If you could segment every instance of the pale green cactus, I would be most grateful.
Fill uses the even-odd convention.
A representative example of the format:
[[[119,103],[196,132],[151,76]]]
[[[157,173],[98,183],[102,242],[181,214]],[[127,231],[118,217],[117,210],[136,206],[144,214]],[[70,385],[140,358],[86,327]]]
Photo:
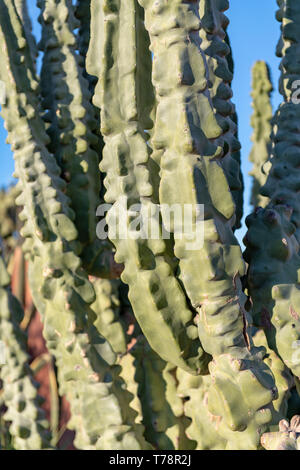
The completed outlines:
[[[106,202],[115,204],[108,214],[108,226],[113,225],[118,215],[118,204],[123,196],[127,209],[133,204],[141,204],[143,209],[151,214],[156,214],[158,183],[158,168],[151,158],[145,130],[153,128],[150,114],[154,104],[154,97],[151,82],[151,59],[148,40],[143,21],[143,10],[135,0],[129,0],[126,5],[118,1],[114,3],[91,1],[92,19],[92,37],[88,57],[88,73],[100,78],[95,90],[94,105],[101,107],[101,127],[105,143],[101,168],[107,175],[105,181],[106,193],[105,198]],[[207,369],[208,357],[202,349],[193,320],[194,312],[188,307],[184,293],[174,274],[176,264],[166,240],[162,240],[161,227],[157,227],[158,233],[158,240],[111,238],[116,247],[116,261],[126,264],[121,279],[129,285],[129,298],[137,319],[151,346],[165,360],[196,373]],[[111,51],[113,61],[105,52],[108,47]],[[129,227],[130,221],[127,217],[125,228]],[[126,42],[119,38],[126,34]],[[162,334],[165,342],[159,341]]]
[[[241,147],[240,143],[236,137],[237,127],[234,121],[235,108],[231,100],[232,96],[231,82],[233,78],[233,72],[230,68],[232,62],[231,52],[226,31],[229,21],[224,12],[229,8],[229,4],[228,0],[205,0],[200,3],[200,12],[201,28],[199,32],[201,40],[201,48],[204,52],[206,56],[209,73],[208,77],[210,94],[214,108],[216,112],[216,119],[222,130],[222,136],[219,143],[223,148],[223,155],[221,160],[228,182],[236,203],[238,203],[238,193],[242,188],[242,184],[239,163],[233,156],[238,153]],[[236,224],[239,227],[241,215]],[[237,209],[242,213],[242,207]]]
[[[299,161],[298,130],[300,123],[299,107],[293,100],[294,81],[300,78],[300,65],[296,58],[300,44],[299,26],[300,16],[300,6],[289,0],[277,1],[280,8],[277,17],[281,22],[281,39],[276,50],[282,58],[281,67],[280,90],[285,100],[279,107],[272,121],[271,150],[270,168],[265,185],[261,188],[261,194],[270,198],[266,209],[257,209],[246,221],[249,228],[245,241],[247,248],[244,259],[249,263],[248,276],[248,286],[253,305],[255,323],[264,327],[270,348],[277,352],[296,377],[300,377],[300,356],[299,352],[300,328],[299,244],[299,206],[298,185]]]
[[[7,409],[3,418],[9,425],[9,431],[12,438],[12,447],[17,450],[33,450],[50,448],[51,437],[48,428],[48,423],[41,407],[43,400],[38,394],[38,385],[34,378],[29,363],[29,359],[26,349],[26,333],[21,330],[20,326],[24,313],[18,301],[12,294],[9,287],[10,279],[1,255],[0,256],[0,333],[1,347],[0,378],[2,382],[2,394],[1,398]]]
[[[253,67],[252,72],[252,91],[251,95],[253,100],[252,104],[253,110],[253,114],[251,118],[251,124],[253,128],[252,140],[253,144],[249,159],[254,164],[250,174],[253,178],[251,201],[251,205],[264,207],[269,202],[267,198],[259,194],[262,187],[266,181],[268,168],[267,167],[271,149],[271,140],[270,138],[271,130],[272,106],[270,100],[270,96],[273,89],[270,74],[270,70],[267,64],[262,61],[257,61]]]
[[[264,434],[261,439],[261,443],[266,450],[300,450],[300,416],[294,416],[290,423],[285,420],[281,420],[279,424],[279,432],[269,433]]]
[[[109,342],[116,354],[125,354],[127,345],[126,340],[125,322],[123,325],[120,316],[120,300],[119,295],[120,281],[94,278],[92,282],[96,295],[95,300],[91,306],[97,317],[94,324],[102,336],[106,338]]]
[[[227,0],[84,0],[38,0],[42,30],[40,78],[37,73],[37,51],[25,0],[0,0],[0,77],[9,91],[2,112],[15,160],[15,170],[24,250],[29,264],[29,280],[34,302],[41,315],[47,347],[56,364],[60,395],[65,395],[70,404],[71,418],[67,426],[75,431],[75,445],[77,449],[142,450],[182,450],[199,449],[246,450],[298,447],[296,418],[276,435],[279,420],[298,414],[299,400],[299,265],[298,136],[298,110],[292,99],[293,81],[298,77],[299,6],[289,0],[278,0],[283,33],[276,52],[282,56],[281,90],[285,100],[270,124],[271,110],[269,99],[271,88],[265,63],[255,65],[253,98],[255,135],[252,155],[257,179],[265,197],[256,201],[268,206],[249,217],[245,256],[249,274],[233,231],[240,226],[243,209],[243,189],[236,112],[232,100],[233,59],[228,36]],[[24,339],[14,319],[19,310],[0,307],[0,339],[7,334],[11,371],[3,366],[4,397],[11,434],[17,448],[49,447],[43,416],[35,413],[40,403],[32,381],[24,393],[26,408],[13,411],[9,374],[14,374],[13,386],[26,379],[21,366],[27,361]],[[147,213],[156,235],[131,236],[136,212]],[[192,218],[188,229],[167,211],[175,205],[182,211],[189,204]],[[0,287],[2,298],[11,298],[5,268]],[[31,412],[25,433],[19,433],[19,415]],[[259,167],[270,158],[269,175],[258,175]],[[96,211],[104,200],[110,207],[105,218],[101,206],[99,226]],[[120,221],[129,236],[114,230]],[[203,207],[203,217],[199,239],[199,210]],[[14,350],[22,352],[16,365]],[[271,150],[268,142],[272,125]]]
[[[201,25],[195,8],[180,0],[170,3],[141,0],[141,5],[146,9],[145,23],[150,35],[153,57],[153,80],[158,98],[155,127],[151,142],[156,152],[160,152],[161,180],[159,190],[160,202],[170,204],[199,204],[205,204],[204,246],[196,250],[187,250],[188,239],[174,240],[174,252],[179,260],[180,279],[193,306],[198,313],[197,321],[200,340],[206,352],[214,357],[209,366],[212,382],[208,397],[208,410],[222,421],[221,436],[231,434],[227,448],[256,448],[259,442],[259,435],[271,420],[270,406],[277,393],[271,372],[262,360],[261,352],[253,347],[247,325],[250,318],[244,307],[246,301],[239,278],[245,271],[240,249],[231,229],[235,221],[235,207],[224,172],[218,161],[222,155],[222,149],[215,144],[221,133],[206,91],[207,87],[205,58],[199,49],[199,43],[192,40],[194,32],[200,30]],[[250,383],[254,390],[251,399],[245,392]],[[178,186],[185,189],[178,194]],[[170,227],[174,233],[178,227]],[[171,24],[166,20],[172,17]]]
[[[76,228],[73,223],[74,214],[70,207],[70,201],[64,193],[67,184],[60,178],[57,164],[54,157],[46,148],[49,142],[42,119],[36,111],[39,107],[36,80],[22,25],[16,12],[14,2],[5,1],[0,4],[0,32],[2,45],[0,57],[14,79],[13,85],[3,68],[0,73],[0,77],[10,88],[10,93],[3,111],[10,142],[15,153],[16,171],[20,193],[18,203],[24,207],[20,217],[25,222],[21,233],[27,240],[24,247],[43,267],[40,291],[43,297],[44,307],[45,336],[49,350],[56,359],[61,393],[66,395],[71,404],[72,418],[70,424],[77,431],[75,443],[81,448],[106,448],[108,438],[112,447],[137,449],[146,446],[142,437],[142,429],[134,424],[135,413],[129,407],[130,398],[118,376],[118,367],[114,367],[115,358],[108,343],[97,334],[92,322],[94,315],[89,306],[94,300],[95,295],[94,290],[81,266]],[[95,408],[100,403],[103,414],[100,420],[95,415]]]

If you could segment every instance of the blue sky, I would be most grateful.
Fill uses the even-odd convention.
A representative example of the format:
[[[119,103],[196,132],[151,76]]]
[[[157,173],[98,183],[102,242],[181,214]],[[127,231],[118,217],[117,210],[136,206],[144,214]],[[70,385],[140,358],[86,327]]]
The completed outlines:
[[[249,203],[251,181],[248,175],[251,167],[248,161],[251,145],[250,137],[252,132],[250,125],[251,107],[250,87],[251,81],[251,67],[256,60],[266,60],[270,66],[275,90],[272,101],[275,109],[280,102],[280,96],[277,91],[279,74],[278,68],[279,60],[275,55],[275,47],[280,34],[279,23],[275,20],[276,0],[253,0],[249,2],[245,0],[230,0],[230,9],[226,13],[230,20],[229,33],[232,47],[235,66],[235,75],[233,83],[234,98],[239,118],[239,134],[242,145],[242,169],[245,181],[245,214],[249,213],[251,209]],[[0,124],[0,153],[1,157],[0,186],[8,185],[13,179],[12,175],[14,167],[12,155],[9,146],[5,144],[6,134],[1,119]],[[30,12],[34,20],[34,31],[38,36],[40,29],[37,20],[38,11],[33,0],[29,0]],[[245,231],[244,226],[237,235],[240,241]]]

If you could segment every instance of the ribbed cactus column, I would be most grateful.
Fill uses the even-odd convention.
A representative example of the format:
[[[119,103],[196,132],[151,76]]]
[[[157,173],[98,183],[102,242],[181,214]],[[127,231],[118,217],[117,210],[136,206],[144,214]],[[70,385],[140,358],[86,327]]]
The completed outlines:
[[[29,359],[26,349],[26,333],[20,329],[20,324],[24,315],[22,308],[18,301],[12,294],[10,288],[10,278],[8,274],[3,259],[0,253],[0,339],[4,346],[4,364],[0,364],[0,378],[2,382],[3,395],[1,397],[7,409],[4,415],[4,420],[10,423],[9,427],[9,431],[13,439],[12,446],[17,450],[36,450],[44,448],[51,448],[50,444],[51,438],[49,430],[49,424],[41,407],[43,400],[38,394],[38,385],[34,379],[33,374],[28,363]]]
[[[300,47],[300,5],[296,2],[286,0],[277,2],[280,7],[277,16],[282,24],[282,34],[276,51],[282,55],[280,89],[284,97],[284,101],[279,107],[273,119],[271,167],[266,182],[260,193],[271,199],[265,210],[256,210],[246,221],[249,228],[245,241],[247,248],[245,256],[249,264],[248,276],[249,292],[252,298],[256,323],[264,327],[270,345],[279,355],[296,376],[300,378],[300,355],[299,351],[300,329],[300,287],[299,282],[300,268],[299,245],[300,238],[299,234],[300,226],[299,172],[300,154],[299,150],[300,106],[294,102],[295,81],[300,79],[300,63],[298,59]]]
[[[242,163],[241,158],[241,148],[232,153],[232,157],[237,163],[239,167],[239,179],[241,183],[241,188],[232,192],[233,198],[235,202],[236,208],[236,221],[233,230],[240,228],[244,210],[244,179],[241,166]],[[229,48],[229,53],[226,58],[230,72],[234,75],[234,64],[232,50],[229,37],[226,29],[225,28],[226,33],[225,40]],[[239,142],[238,131],[238,117],[236,109],[233,115],[232,114],[232,119],[236,126],[235,137]]]
[[[45,111],[44,118],[50,140],[48,148],[55,156],[61,170],[61,176],[67,183],[67,194],[71,201],[71,206],[75,213],[75,223],[83,249],[81,256],[84,266],[90,274],[105,277],[119,275],[119,271],[114,273],[114,264],[109,245],[96,239],[96,214],[97,208],[100,203],[100,185],[101,181],[99,168],[100,152],[102,148],[102,139],[95,133],[98,126],[97,113],[91,102],[91,94],[81,55],[77,53],[77,39],[73,31],[80,24],[73,14],[75,10],[71,0],[39,0],[38,4],[41,9],[40,21],[42,25],[42,38],[40,47],[44,52],[41,73],[41,80],[42,106]]]
[[[194,448],[194,442],[188,439],[186,435],[186,431],[189,421],[184,415],[183,407],[184,403],[182,399],[178,394],[176,374],[177,368],[161,359],[150,347],[145,338],[139,337],[136,344],[128,354],[134,358],[132,365],[135,371],[134,378],[136,385],[136,391],[139,401],[139,406],[142,416],[142,421],[145,427],[145,438],[153,445],[155,449],[174,450],[186,450]],[[193,377],[194,376],[185,372],[188,376]],[[127,371],[127,376],[130,380],[130,376]]]
[[[22,22],[28,43],[28,45],[30,49],[33,62],[35,63],[38,54],[38,50],[35,38],[32,33],[32,24],[31,19],[29,15],[28,9],[27,2],[26,0],[15,0],[15,4],[17,12]]]
[[[300,66],[298,58],[300,45],[299,20],[300,5],[298,3],[284,0],[277,3],[282,6],[277,15],[282,25],[282,34],[277,49],[277,53],[282,56],[281,66],[280,91],[284,98],[284,102],[279,107],[273,119],[272,146],[272,154],[271,167],[266,184],[262,189],[262,194],[270,198],[274,204],[281,203],[287,203],[293,208],[292,221],[296,226],[297,230],[296,234],[299,239],[298,232],[300,224],[299,177],[299,154],[298,135],[300,127],[300,108],[293,98],[294,94],[297,90],[297,82],[300,78]]]
[[[161,179],[159,190],[160,202],[164,204],[190,204],[194,209],[194,224],[196,219],[196,204],[204,204],[204,245],[196,250],[188,250],[189,238],[175,239],[175,254],[179,260],[179,275],[193,307],[197,310],[199,335],[205,350],[214,357],[209,367],[212,381],[208,396],[208,407],[211,414],[219,417],[218,432],[227,439],[227,448],[256,448],[259,444],[259,436],[271,419],[270,405],[277,392],[271,372],[262,360],[262,351],[255,349],[252,345],[247,323],[248,315],[244,306],[246,300],[241,288],[240,275],[244,275],[244,266],[239,245],[233,235],[231,227],[234,222],[235,208],[224,171],[219,162],[223,150],[214,144],[214,140],[219,138],[221,133],[212,108],[207,86],[205,57],[201,50],[199,9],[201,2],[171,1],[140,0],[140,4],[145,8],[145,23],[150,35],[153,55],[153,81],[157,94],[157,112],[152,144],[156,151],[160,151]],[[173,233],[179,228],[172,226]]]
[[[154,219],[157,213],[158,167],[151,155],[146,130],[153,128],[149,115],[154,105],[153,89],[151,83],[151,57],[149,49],[149,39],[144,27],[143,10],[135,0],[109,2],[93,0],[91,4],[92,18],[92,36],[88,56],[88,73],[99,78],[94,97],[94,105],[101,107],[101,129],[104,136],[105,144],[101,168],[107,175],[105,181],[106,192],[105,200],[113,205],[107,216],[110,231],[109,235],[116,247],[116,260],[126,266],[121,278],[129,285],[129,298],[136,317],[152,348],[163,358],[194,373],[206,371],[208,359],[201,346],[194,321],[195,312],[188,307],[184,293],[174,274],[177,267],[171,244],[162,239],[162,229],[158,219]],[[119,233],[113,234],[114,227],[121,222],[118,211],[125,200],[123,230],[129,229],[133,217],[128,211],[133,204],[140,204],[141,210],[147,213],[155,228],[156,236],[135,239]],[[173,126],[174,116],[168,125]]]
[[[42,268],[39,291],[42,295],[44,304],[44,333],[49,351],[55,356],[61,393],[66,395],[71,405],[72,418],[69,424],[76,432],[75,446],[84,449],[139,449],[147,447],[142,435],[143,428],[134,424],[135,414],[129,406],[130,397],[119,377],[119,367],[115,367],[115,357],[106,341],[100,337],[92,323],[96,316],[88,306],[94,301],[94,290],[81,266],[78,250],[78,235],[73,222],[74,214],[70,207],[70,201],[65,194],[66,184],[59,176],[60,171],[54,157],[47,149],[49,138],[39,112],[40,106],[37,93],[38,87],[22,26],[16,13],[14,1],[4,0],[0,3],[0,58],[3,65],[0,70],[0,78],[10,91],[2,111],[15,159],[16,174],[20,193],[18,202],[23,208],[21,218],[24,222],[22,233],[26,239],[25,248]]]
[[[87,79],[89,83],[89,89],[94,95],[95,86],[97,82],[96,77],[91,76],[87,73],[86,68],[86,58],[90,40],[91,28],[91,0],[77,0],[76,4],[75,15],[79,22],[79,28],[77,36],[78,51],[80,56],[80,63],[84,68],[84,72],[83,74]],[[96,116],[98,123],[96,131],[100,134],[100,130],[99,119],[100,110],[94,107],[96,112]],[[103,142],[101,138],[102,145],[100,150],[98,147],[98,151],[102,150]]]
[[[257,61],[253,67],[252,72],[252,100],[253,114],[251,118],[251,123],[253,130],[252,140],[253,144],[249,158],[253,165],[250,175],[253,177],[251,199],[252,206],[259,206],[264,207],[268,203],[268,199],[260,194],[260,190],[265,183],[267,178],[267,162],[270,156],[271,148],[271,119],[273,114],[270,96],[273,89],[270,74],[270,70],[267,64],[262,61]]]
[[[178,395],[184,399],[184,412],[186,417],[190,418],[191,422],[186,431],[187,436],[192,440],[196,442],[196,450],[225,450],[228,441],[226,437],[219,432],[218,427],[219,417],[210,413],[207,406],[210,387],[211,387],[211,379],[210,375],[194,377],[179,369],[176,372],[176,378],[178,382],[178,388],[177,386]]]
[[[201,27],[200,31],[201,47],[206,56],[209,73],[208,77],[209,81],[208,85],[217,121],[223,131],[219,143],[223,148],[223,154],[221,163],[226,175],[230,189],[233,195],[237,197],[237,191],[242,191],[242,185],[239,163],[234,159],[232,155],[239,151],[241,146],[236,136],[237,127],[233,119],[235,111],[235,108],[231,100],[232,96],[231,82],[233,78],[233,74],[229,67],[229,62],[231,51],[229,46],[226,42],[226,31],[229,21],[224,12],[229,8],[229,4],[228,0],[205,0],[200,3],[200,13]],[[242,213],[242,208],[238,207],[238,211]],[[238,203],[238,198],[236,197],[235,202]],[[239,226],[240,220],[235,224]]]
[[[94,323],[101,335],[107,339],[116,354],[124,354],[126,351],[126,341],[125,322],[121,320],[120,307],[119,288],[120,284],[120,280],[113,280],[90,278],[94,288],[96,296],[95,300],[91,306],[97,317]]]

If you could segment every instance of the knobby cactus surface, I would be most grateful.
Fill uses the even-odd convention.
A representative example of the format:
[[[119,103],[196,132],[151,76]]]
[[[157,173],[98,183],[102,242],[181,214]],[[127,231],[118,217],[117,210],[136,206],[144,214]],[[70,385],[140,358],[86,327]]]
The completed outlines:
[[[257,62],[253,69],[253,146],[250,157],[253,164],[252,214],[248,215],[244,254],[234,232],[240,226],[243,213],[243,180],[237,116],[231,87],[234,71],[233,56],[228,35],[228,0],[37,0],[42,39],[37,44],[25,0],[0,0],[0,79],[6,88],[6,100],[1,110],[15,162],[16,187],[0,193],[1,236],[0,283],[0,440],[2,448],[25,449],[58,449],[61,400],[67,400],[71,416],[66,426],[75,433],[74,448],[88,450],[226,450],[299,449],[300,379],[300,242],[299,155],[300,105],[293,100],[294,82],[300,79],[300,6],[294,0],[278,0],[281,29],[277,52],[281,59],[280,91],[284,100],[272,118],[270,70],[265,62]],[[22,288],[17,288],[12,254],[22,246],[26,259],[31,299],[41,318],[51,372],[51,416],[47,419],[35,377],[38,361],[29,359],[27,338],[32,320]],[[201,238],[192,238],[201,225]]]

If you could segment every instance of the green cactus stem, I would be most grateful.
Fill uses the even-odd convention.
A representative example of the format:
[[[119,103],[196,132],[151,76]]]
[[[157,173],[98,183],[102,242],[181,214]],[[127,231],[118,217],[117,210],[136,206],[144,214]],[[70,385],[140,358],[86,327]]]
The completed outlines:
[[[29,364],[29,357],[26,351],[27,345],[27,335],[20,329],[20,324],[23,318],[24,313],[20,304],[16,298],[12,295],[10,288],[10,278],[7,272],[2,256],[0,254],[0,339],[4,349],[4,364],[0,363],[0,378],[2,382],[2,399],[7,409],[3,417],[4,421],[9,422],[9,432],[13,439],[12,444],[15,450],[36,450],[46,448],[50,448],[51,435],[48,429],[48,424],[44,412],[41,407],[43,400],[38,394],[38,384],[34,379],[32,371]]]
[[[281,420],[279,424],[279,432],[266,433],[262,436],[261,441],[263,447],[267,450],[300,450],[300,416],[294,416],[290,423],[286,420]]]
[[[121,321],[120,303],[119,294],[120,280],[110,280],[93,278],[95,279],[91,279],[96,295],[95,301],[91,306],[97,317],[94,323],[95,326],[103,337],[109,342],[116,354],[125,354],[127,347],[126,340],[125,323]]]
[[[19,225],[18,221],[17,212],[18,212],[15,204],[15,200],[18,194],[17,186],[13,186],[5,190],[0,190],[0,218],[1,222],[0,231],[1,245],[3,252],[5,260],[8,261],[11,254],[14,249],[19,241],[18,237],[16,233]]]
[[[272,141],[272,145],[271,166],[266,183],[261,190],[261,194],[268,197],[273,204],[287,204],[293,208],[291,220],[297,228],[296,237],[300,239],[298,233],[300,225],[299,194],[298,195],[299,181],[299,145],[298,138],[300,122],[300,109],[294,98],[298,97],[293,94],[296,92],[295,85],[300,78],[300,63],[298,59],[298,53],[300,45],[299,20],[300,4],[285,0],[278,3],[281,7],[276,17],[281,21],[281,40],[277,48],[277,53],[282,57],[281,66],[280,91],[284,97],[284,101],[279,107],[272,121],[273,128],[271,137]]]
[[[252,91],[251,95],[253,100],[252,104],[253,110],[253,114],[251,118],[251,123],[253,130],[252,140],[253,144],[249,159],[254,164],[250,174],[253,178],[251,198],[251,204],[256,207],[257,206],[265,207],[269,200],[260,194],[260,190],[266,181],[268,169],[267,164],[270,156],[271,148],[271,141],[270,137],[272,128],[271,129],[272,107],[270,97],[273,90],[270,74],[270,70],[267,64],[262,61],[257,61],[253,67],[252,72]]]
[[[240,143],[236,137],[237,127],[234,121],[235,108],[231,100],[232,96],[231,82],[233,78],[233,71],[230,70],[229,64],[229,60],[232,60],[230,48],[226,40],[226,31],[229,21],[224,12],[229,8],[229,4],[228,0],[204,0],[200,2],[200,10],[201,30],[200,28],[201,48],[206,56],[209,73],[209,86],[210,94],[215,112],[217,121],[223,131],[221,139],[218,144],[223,146],[223,155],[221,161],[223,167],[227,178],[229,187],[233,194],[237,195],[236,191],[242,191],[242,186],[241,175],[239,162],[234,159],[233,155],[238,153],[241,147]],[[240,220],[236,220],[236,226],[240,226]]]
[[[151,158],[146,131],[152,128],[152,122],[149,116],[154,105],[153,92],[151,81],[151,55],[149,49],[149,39],[144,27],[143,9],[139,6],[136,0],[110,2],[106,0],[100,3],[94,0],[91,4],[92,19],[91,26],[92,36],[87,61],[88,73],[99,78],[94,97],[94,104],[101,108],[101,128],[105,143],[101,168],[105,172],[106,202],[113,203],[112,209],[108,212],[107,219],[110,230],[109,236],[116,247],[116,261],[125,265],[122,275],[122,280],[129,285],[129,298],[135,315],[152,348],[165,360],[195,373],[207,371],[208,358],[202,349],[194,322],[194,311],[188,307],[184,293],[174,274],[176,263],[173,253],[169,253],[167,241],[162,239],[161,227],[157,226],[158,238],[154,240],[129,238],[113,235],[112,229],[119,220],[117,211],[120,198],[124,198],[127,210],[133,204],[141,204],[142,209],[151,214],[156,214],[158,169],[155,161]],[[130,227],[131,218],[125,209],[125,227]]]
[[[269,348],[264,330],[258,329],[253,332],[253,341],[256,347],[264,346],[266,350],[266,354],[263,361],[269,366],[274,376],[276,385],[278,392],[278,398],[273,401],[273,418],[272,423],[277,426],[280,420],[287,416],[288,410],[288,402],[291,396],[291,390],[294,385],[294,379],[289,370],[277,354]]]
[[[32,60],[35,64],[38,54],[38,49],[35,38],[32,32],[32,22],[28,11],[27,0],[15,0],[15,4],[17,12],[23,25],[26,37],[31,54]]]
[[[208,394],[211,383],[210,375],[204,376],[200,376],[194,377],[182,370],[178,369],[176,375],[178,382],[178,395],[185,401],[184,408],[185,416],[190,418],[191,422],[186,431],[187,436],[192,440],[196,442],[196,450],[226,450],[227,441],[218,431],[218,425],[220,417],[212,415],[208,409]]]
[[[272,144],[271,167],[265,184],[260,193],[270,199],[266,209],[259,209],[245,220],[249,228],[245,241],[246,246],[245,259],[249,263],[248,276],[248,285],[253,304],[255,324],[264,327],[270,348],[277,352],[296,377],[300,377],[300,356],[299,351],[300,329],[299,242],[299,216],[298,183],[299,161],[298,130],[300,123],[299,106],[293,102],[293,83],[300,75],[299,61],[296,60],[300,42],[299,28],[300,12],[299,5],[289,0],[278,1],[280,9],[276,17],[281,21],[281,39],[276,51],[282,56],[281,67],[281,91],[285,100],[279,107],[272,121],[273,128],[271,138]]]
[[[69,426],[76,431],[75,445],[82,449],[139,449],[147,447],[142,435],[143,429],[134,423],[135,414],[128,405],[131,399],[119,377],[119,366],[114,367],[116,359],[109,345],[97,332],[92,323],[96,316],[89,307],[95,296],[94,290],[82,268],[78,252],[77,231],[73,223],[74,215],[68,198],[64,193],[67,184],[59,176],[60,171],[54,157],[47,149],[49,139],[39,112],[40,106],[37,94],[37,84],[25,35],[13,2],[5,0],[0,3],[0,51],[1,63],[6,65],[0,71],[0,77],[10,90],[7,102],[2,111],[15,159],[16,174],[19,179],[18,185],[20,192],[17,202],[24,207],[20,216],[24,223],[22,234],[26,237],[25,248],[43,268],[39,290],[44,300],[44,333],[49,351],[56,359],[61,394],[66,396],[71,405],[72,418]]]
[[[99,136],[95,134],[98,126],[97,113],[91,102],[91,94],[88,81],[84,75],[84,69],[77,51],[77,42],[74,30],[79,24],[74,15],[74,9],[71,0],[39,0],[38,4],[41,9],[42,37],[40,48],[44,51],[41,78],[42,105],[45,111],[44,118],[47,124],[47,132],[50,138],[48,148],[56,157],[61,170],[61,176],[67,181],[67,194],[71,201],[71,206],[75,214],[75,224],[79,234],[79,239],[84,249],[81,255],[84,267],[91,274],[102,277],[114,277],[112,248],[107,242],[96,239],[96,214],[97,208],[100,203],[100,189],[99,152],[102,147]]]
[[[228,448],[258,448],[260,435],[271,420],[271,404],[277,393],[271,372],[262,360],[262,351],[253,347],[247,324],[250,318],[244,307],[246,298],[243,293],[239,276],[243,275],[245,270],[239,246],[231,230],[235,220],[235,207],[224,171],[219,163],[223,150],[215,145],[214,140],[220,138],[221,132],[212,109],[207,88],[205,55],[201,52],[199,31],[201,27],[199,16],[199,2],[188,3],[178,0],[170,4],[162,1],[140,0],[140,4],[145,8],[145,23],[150,35],[153,58],[153,79],[158,99],[155,128],[151,143],[156,151],[160,151],[161,178],[159,191],[161,203],[170,205],[176,203],[180,205],[189,204],[195,209],[197,203],[205,205],[204,222],[204,245],[195,250],[188,250],[189,239],[183,236],[181,240],[175,239],[175,254],[179,260],[179,275],[192,305],[198,313],[197,321],[200,340],[206,352],[214,357],[209,366],[212,382],[208,398],[208,410],[222,421],[221,437],[229,435]],[[174,234],[179,227],[184,234],[182,227],[174,226],[170,228]],[[251,397],[246,390],[253,387]]]
[[[183,400],[177,394],[176,367],[167,363],[158,356],[149,346],[147,342],[144,338],[140,337],[135,345],[130,352],[135,359],[134,363],[135,369],[135,381],[138,385],[137,392],[139,398],[143,421],[145,428],[145,438],[153,445],[155,449],[176,450],[188,450],[194,448],[193,442],[188,439],[185,432],[190,420],[184,416],[183,407]]]
[[[295,226],[291,222],[291,208],[286,206],[271,206],[264,209],[259,208],[251,215],[247,217],[246,222],[248,231],[244,241],[247,248],[244,253],[245,260],[249,263],[247,275],[249,293],[253,303],[253,317],[255,325],[262,327],[266,334],[269,346],[280,356],[297,377],[300,373],[300,358],[297,352],[297,342],[300,337],[299,304],[299,271],[300,267],[299,244],[295,236]]]
[[[236,219],[234,227],[233,225],[233,230],[241,228],[241,221],[243,217],[244,197],[244,180],[242,171],[241,166],[241,150],[239,149],[232,153],[232,158],[238,163],[239,167],[239,179],[241,183],[241,189],[232,191],[232,195],[236,206]],[[226,33],[225,40],[229,48],[229,55],[225,58],[227,58],[228,66],[230,71],[234,76],[234,63],[233,59],[232,50],[229,37],[227,31]],[[236,110],[235,111],[231,118],[235,124],[236,128],[235,137],[239,142],[238,131],[238,116]]]

